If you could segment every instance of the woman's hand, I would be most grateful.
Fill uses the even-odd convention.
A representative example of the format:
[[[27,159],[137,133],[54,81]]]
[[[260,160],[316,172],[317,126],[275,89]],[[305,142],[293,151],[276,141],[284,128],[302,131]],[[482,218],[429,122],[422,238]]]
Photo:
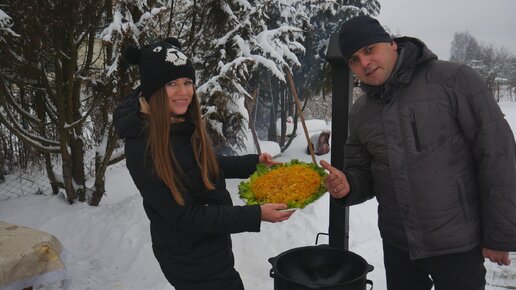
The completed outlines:
[[[268,167],[270,167],[276,164],[280,164],[282,162],[279,162],[273,161],[273,157],[268,153],[262,153],[259,157],[259,162],[267,166]]]
[[[294,211],[279,211],[282,210],[287,209],[287,205],[286,204],[276,203],[268,203],[260,206],[261,208],[261,220],[264,221],[270,222],[272,223],[281,222],[290,218]]]

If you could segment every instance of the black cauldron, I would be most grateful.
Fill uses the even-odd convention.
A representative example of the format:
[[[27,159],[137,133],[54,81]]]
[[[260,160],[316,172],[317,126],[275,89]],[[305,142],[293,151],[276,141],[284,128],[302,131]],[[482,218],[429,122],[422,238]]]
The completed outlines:
[[[362,257],[352,252],[343,249],[333,248],[326,245],[318,245],[291,249],[268,260],[273,265],[269,275],[274,279],[274,290],[308,290],[312,289],[337,290],[365,290],[368,283],[373,290],[373,282],[366,279],[367,273],[373,270],[373,267],[366,262]]]

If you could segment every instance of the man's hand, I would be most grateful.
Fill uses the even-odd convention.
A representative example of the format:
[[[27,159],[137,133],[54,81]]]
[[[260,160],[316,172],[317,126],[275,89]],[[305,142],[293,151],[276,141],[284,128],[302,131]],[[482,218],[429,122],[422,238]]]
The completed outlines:
[[[321,159],[320,164],[324,169],[329,170],[329,175],[324,178],[324,183],[328,191],[333,198],[339,199],[344,197],[348,195],[350,191],[350,187],[346,177],[344,173],[336,168],[332,166],[327,162]]]
[[[489,259],[491,262],[496,263],[501,266],[504,265],[510,265],[511,261],[509,258],[509,252],[502,251],[498,251],[485,248],[482,248],[483,257]]]

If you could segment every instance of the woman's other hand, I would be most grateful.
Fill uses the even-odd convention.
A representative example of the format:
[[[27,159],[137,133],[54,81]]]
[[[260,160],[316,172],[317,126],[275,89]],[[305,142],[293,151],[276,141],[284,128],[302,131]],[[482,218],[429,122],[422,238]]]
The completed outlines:
[[[279,211],[287,209],[287,205],[286,204],[276,203],[268,203],[266,204],[261,205],[261,220],[273,223],[280,222],[289,219],[292,214],[293,214],[294,210],[290,211]]]
[[[280,164],[282,162],[278,162],[274,161],[272,156],[268,153],[262,153],[259,157],[259,162],[267,166],[268,167],[270,167],[276,164]]]

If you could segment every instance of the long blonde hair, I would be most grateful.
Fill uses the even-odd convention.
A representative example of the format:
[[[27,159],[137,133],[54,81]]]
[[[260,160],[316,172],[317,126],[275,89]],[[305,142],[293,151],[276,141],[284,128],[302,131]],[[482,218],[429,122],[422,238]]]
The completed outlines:
[[[185,190],[184,186],[180,180],[185,176],[170,146],[171,139],[170,134],[171,119],[168,104],[168,99],[166,88],[162,87],[151,96],[148,102],[149,107],[148,122],[149,130],[148,143],[157,174],[164,182],[170,190],[177,203],[181,205],[185,204],[181,191]],[[191,138],[195,159],[201,171],[202,180],[205,187],[209,190],[215,189],[213,181],[219,176],[219,166],[208,135],[202,120],[200,104],[195,91],[186,114],[186,120],[194,123],[195,129]]]

